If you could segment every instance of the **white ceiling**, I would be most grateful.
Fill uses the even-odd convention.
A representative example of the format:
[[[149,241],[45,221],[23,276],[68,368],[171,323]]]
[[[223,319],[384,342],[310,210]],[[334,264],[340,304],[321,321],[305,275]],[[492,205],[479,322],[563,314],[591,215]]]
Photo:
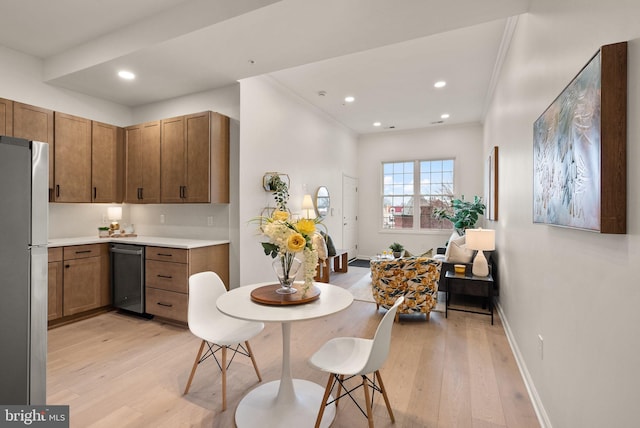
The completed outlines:
[[[480,122],[491,92],[493,76],[508,42],[513,23],[511,17],[527,12],[530,0],[230,0],[0,0],[0,45],[43,59],[44,80],[48,83],[132,107],[230,85],[243,78],[267,74],[354,131],[362,133],[433,126],[444,112],[452,116],[443,123]],[[121,67],[135,72],[138,77],[132,82],[121,81],[115,74]],[[449,82],[444,89],[434,90],[433,83],[441,78]],[[343,100],[346,95],[356,96],[356,102],[345,104]],[[383,123],[380,128],[372,127],[374,120]]]

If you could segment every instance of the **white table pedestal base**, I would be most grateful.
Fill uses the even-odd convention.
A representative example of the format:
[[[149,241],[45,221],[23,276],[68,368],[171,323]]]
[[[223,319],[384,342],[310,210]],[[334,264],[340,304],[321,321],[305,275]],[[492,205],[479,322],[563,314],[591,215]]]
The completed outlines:
[[[317,416],[324,393],[324,388],[316,383],[300,379],[293,379],[293,385],[295,393],[292,399],[285,403],[277,401],[278,392],[280,387],[280,381],[274,381],[258,386],[247,394],[241,401],[236,410],[235,419],[237,428],[275,428],[279,427],[292,428],[314,427]],[[335,416],[335,404],[326,407],[320,427],[329,427]]]

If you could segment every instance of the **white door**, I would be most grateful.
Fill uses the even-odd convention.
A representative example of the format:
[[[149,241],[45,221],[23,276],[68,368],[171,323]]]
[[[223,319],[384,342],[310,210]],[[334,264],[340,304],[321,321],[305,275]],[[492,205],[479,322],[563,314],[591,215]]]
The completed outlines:
[[[342,248],[347,249],[349,260],[354,259],[358,254],[358,226],[357,222],[358,216],[358,182],[357,178],[343,175],[343,228],[342,232],[343,239]]]

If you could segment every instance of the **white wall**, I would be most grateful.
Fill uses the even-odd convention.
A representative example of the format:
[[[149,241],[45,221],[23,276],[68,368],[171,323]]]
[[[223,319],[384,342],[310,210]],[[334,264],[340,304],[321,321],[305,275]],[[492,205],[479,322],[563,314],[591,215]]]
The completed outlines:
[[[240,131],[241,135],[239,191],[242,196],[239,213],[241,269],[240,284],[244,285],[255,282],[274,280],[275,276],[271,269],[271,259],[263,253],[256,225],[248,223],[250,219],[260,215],[263,207],[274,206],[273,196],[262,188],[262,179],[265,172],[276,171],[290,175],[290,194],[289,209],[294,213],[299,213],[305,192],[314,195],[317,188],[323,185],[329,189],[334,214],[324,221],[337,246],[342,242],[341,218],[342,208],[342,174],[356,177],[356,135],[267,76],[241,80],[241,118]]]
[[[398,231],[383,230],[381,226],[382,203],[381,198],[381,185],[382,162],[416,160],[425,160],[451,158],[455,159],[454,184],[456,196],[464,195],[466,199],[472,199],[474,195],[483,196],[483,166],[482,127],[479,123],[453,126],[439,126],[417,130],[385,132],[361,136],[358,141],[359,207],[359,257],[365,258],[373,256],[385,250],[392,242],[399,242],[412,253],[419,254],[430,249],[444,246],[452,231]]]
[[[485,124],[484,154],[494,145],[499,145],[500,220],[495,222],[497,245],[500,250],[500,306],[526,376],[530,382],[545,425],[557,427],[638,427],[638,401],[640,337],[640,284],[637,267],[640,254],[640,171],[635,167],[640,161],[640,124],[636,119],[640,114],[640,47],[640,2],[587,0],[537,0],[532,3],[530,13],[520,17]],[[602,44],[629,40],[628,61],[628,234],[620,236],[601,234],[532,224],[532,124]],[[543,355],[538,349],[538,333],[544,337]]]
[[[4,47],[0,46],[0,93],[0,97],[53,110],[115,125],[122,126],[129,125],[132,113],[130,108],[117,104],[64,89],[55,87],[43,82],[43,64],[41,60]]]

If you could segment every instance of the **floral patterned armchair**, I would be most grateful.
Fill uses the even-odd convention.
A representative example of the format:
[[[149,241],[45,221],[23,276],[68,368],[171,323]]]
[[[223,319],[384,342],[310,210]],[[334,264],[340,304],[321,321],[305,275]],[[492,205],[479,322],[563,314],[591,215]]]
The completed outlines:
[[[400,295],[405,296],[405,302],[397,309],[396,321],[400,313],[406,314],[421,313],[425,314],[428,322],[431,309],[436,305],[438,288],[438,281],[440,277],[441,261],[423,257],[410,257],[390,260],[371,260],[372,284],[372,292],[377,308],[382,307],[389,309]]]

